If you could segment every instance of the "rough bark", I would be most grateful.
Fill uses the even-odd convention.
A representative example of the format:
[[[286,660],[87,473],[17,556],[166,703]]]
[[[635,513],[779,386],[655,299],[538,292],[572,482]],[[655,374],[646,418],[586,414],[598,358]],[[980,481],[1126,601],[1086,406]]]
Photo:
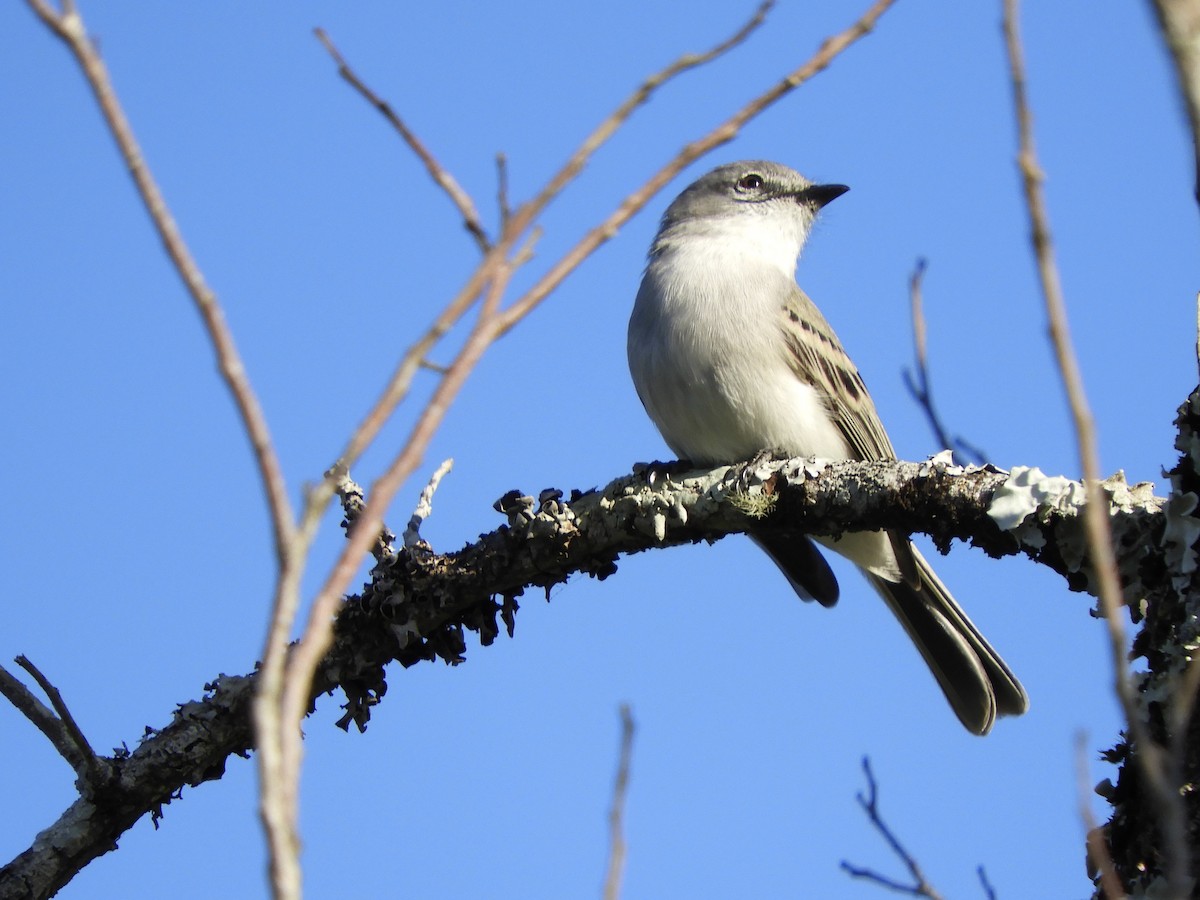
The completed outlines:
[[[1172,493],[1164,512],[1163,531],[1155,552],[1144,557],[1146,592],[1140,603],[1130,608],[1135,619],[1144,618],[1133,642],[1133,657],[1145,659],[1146,674],[1138,682],[1142,723],[1154,746],[1140,748],[1127,731],[1105,757],[1118,765],[1118,779],[1097,789],[1112,804],[1113,814],[1105,828],[1109,856],[1125,891],[1134,896],[1176,896],[1176,892],[1163,892],[1173,853],[1184,852],[1193,887],[1200,882],[1200,854],[1197,850],[1200,833],[1200,803],[1192,786],[1200,782],[1200,717],[1194,716],[1196,679],[1192,658],[1200,641],[1197,613],[1200,602],[1200,577],[1194,545],[1200,534],[1200,521],[1196,517],[1200,486],[1200,389],[1181,408],[1177,417],[1179,461],[1171,471]],[[1159,795],[1138,758],[1147,754],[1180,806],[1173,821],[1168,799]],[[1173,835],[1167,831],[1174,826],[1180,833]]]

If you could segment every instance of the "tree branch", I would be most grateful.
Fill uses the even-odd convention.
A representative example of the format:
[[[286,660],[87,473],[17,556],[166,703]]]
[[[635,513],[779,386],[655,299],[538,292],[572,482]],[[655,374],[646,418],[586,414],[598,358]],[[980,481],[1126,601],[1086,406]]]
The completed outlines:
[[[939,446],[958,453],[960,461],[982,465],[988,462],[986,454],[978,447],[957,436],[951,436],[936,410],[928,364],[926,319],[923,310],[922,284],[927,265],[926,259],[919,258],[909,281],[911,317],[913,330],[916,373],[906,368],[903,372],[904,381],[911,395],[923,411]]]
[[[340,76],[381,113],[425,166],[429,174],[447,195],[462,217],[464,226],[472,236],[480,250],[485,253],[491,248],[491,241],[480,220],[479,214],[471,197],[445,168],[441,165],[415,133],[411,131],[387,101],[378,96],[352,69],[324,30],[318,27],[313,32],[335,61]]]
[[[626,857],[627,847],[624,835],[624,812],[630,774],[635,723],[629,706],[623,703],[620,708],[621,726],[621,735],[619,759],[613,789],[609,820],[610,851],[603,893],[604,900],[619,900]]]
[[[862,879],[878,884],[898,893],[935,900],[942,900],[942,895],[929,883],[916,860],[902,844],[883,818],[878,805],[877,783],[870,766],[869,758],[863,757],[862,765],[868,785],[867,795],[859,794],[857,800],[873,826],[885,840],[894,853],[905,865],[912,880],[911,884],[905,884],[880,874],[873,870],[853,865],[846,861],[841,862],[841,868],[853,878]]]
[[[56,716],[57,728],[43,731],[68,762],[72,765],[80,779],[91,789],[99,789],[107,779],[107,773],[67,706],[60,692],[27,657],[20,655],[15,660],[34,679],[50,701]]]
[[[273,446],[265,415],[252,387],[221,306],[190,251],[145,160],[131,126],[118,99],[97,48],[87,36],[86,27],[73,2],[64,0],[60,15],[44,0],[28,0],[29,4],[51,31],[64,42],[80,67],[166,251],[198,311],[217,359],[218,367],[237,408],[254,453],[271,517],[277,563],[283,568],[296,529],[284,475]]]
[[[157,824],[163,806],[178,796],[184,785],[195,786],[223,775],[226,760],[231,754],[246,755],[252,744],[249,711],[253,678],[223,677],[209,687],[202,700],[180,705],[167,728],[146,734],[134,753],[120,753],[104,760],[114,771],[110,789],[95,796],[81,796],[21,854],[0,870],[0,899],[48,898],[66,885],[77,872],[98,856],[117,848],[116,840],[148,812]]]
[[[1027,101],[1025,71],[1017,21],[1017,0],[1004,0],[1004,27],[1020,146],[1017,159],[1024,189],[1031,230],[1031,242],[1046,308],[1053,348],[1062,378],[1077,437],[1084,483],[1089,486],[1099,478],[1099,463],[1095,427],[1070,335],[1065,303],[1055,257],[1042,185],[1044,178],[1035,150],[1031,114]],[[1111,554],[1111,538],[1104,518],[1097,513],[1089,521],[1089,536],[1092,552],[1100,556],[1101,598],[1110,633],[1110,644],[1114,667],[1115,688],[1131,727],[1138,728],[1140,717],[1136,710],[1125,659],[1126,642],[1120,612],[1120,587],[1115,568],[1107,559]]]
[[[775,527],[831,536],[853,528],[922,530],[944,546],[956,538],[970,541],[992,555],[1022,553],[1063,574],[1072,589],[1085,589],[1094,584],[1082,525],[1083,485],[1026,469],[1006,473],[989,468],[958,468],[944,463],[781,461],[672,474],[661,466],[642,467],[602,488],[563,499],[562,491],[544,490],[537,499],[512,491],[496,504],[508,522],[453,555],[398,551],[379,564],[365,593],[348,598],[338,615],[334,641],[306,695],[307,703],[338,688],[346,695],[340,725],[364,728],[385,689],[385,665],[395,659],[407,667],[423,660],[463,661],[466,650],[465,630],[475,631],[485,647],[499,635],[499,618],[511,636],[518,599],[527,588],[545,590],[579,572],[603,579],[614,574],[620,554],[715,539],[751,528]],[[50,896],[93,859],[115,848],[116,839],[147,812],[156,819],[183,788],[221,777],[229,755],[245,756],[254,744],[249,712],[257,675],[218,677],[200,700],[180,705],[167,728],[147,734],[133,752],[102,759],[113,771],[110,790],[79,799],[23,853],[0,871],[0,899]],[[1109,513],[1120,546],[1128,549],[1120,564],[1130,572],[1163,570],[1146,556],[1161,551],[1164,505],[1145,485],[1130,486],[1116,476],[1104,484]],[[1133,579],[1131,589],[1151,589]]]
[[[53,710],[47,707],[23,684],[4,668],[0,666],[0,693],[35,726],[39,729],[77,774],[81,788],[85,787],[89,790],[105,781],[104,769],[68,711],[57,689],[22,655],[15,660],[31,674],[47,694],[54,706]]]
[[[1182,794],[1185,788],[1181,758],[1169,753],[1152,737],[1144,709],[1138,702],[1128,664],[1122,591],[1109,524],[1096,500],[1100,468],[1096,430],[1071,338],[1042,185],[1044,178],[1035,149],[1032,119],[1027,97],[1023,52],[1018,29],[1018,0],[1003,0],[1003,22],[1019,140],[1018,160],[1030,224],[1032,248],[1047,312],[1052,344],[1065,389],[1076,435],[1084,483],[1091,497],[1086,518],[1089,553],[1095,558],[1101,610],[1107,626],[1114,687],[1133,741],[1130,749],[1156,807],[1166,850],[1166,874],[1171,894],[1182,897],[1190,892],[1190,853]]]
[[[1195,0],[1151,0],[1158,19],[1162,36],[1174,63],[1181,97],[1188,117],[1194,151],[1194,190],[1196,198],[1200,203],[1200,3]]]
[[[591,157],[653,92],[675,76],[717,57],[745,39],[761,22],[771,3],[766,3],[730,38],[704,54],[686,54],[660,72],[653,75],[596,128],[535,198],[513,210],[508,209],[507,162],[498,160],[499,200],[503,225],[501,234],[459,291],[444,308],[430,328],[405,352],[380,396],[359,425],[339,457],[340,463],[352,468],[400,402],[406,397],[414,375],[424,363],[429,352],[470,309],[503,266],[505,257],[514,252],[546,207],[583,168]],[[587,249],[578,246],[567,255],[575,259],[570,268],[562,269],[551,284],[545,275],[532,290],[542,289],[536,299],[525,303],[523,312],[507,313],[497,336],[509,329],[603,241],[597,241]],[[630,209],[626,219],[640,209],[669,178],[646,193],[640,204]],[[604,226],[606,239],[616,233],[609,217]]]
[[[621,227],[688,165],[720,146],[733,140],[745,125],[776,102],[829,66],[839,55],[872,30],[879,19],[896,0],[876,0],[861,17],[845,30],[826,39],[813,56],[774,85],[750,100],[725,121],[700,138],[686,145],[639,188],[628,195],[604,221],[590,231],[546,272],[539,281],[505,311],[501,335],[509,330],[547,296],[585,259],[600,246],[615,235]],[[541,210],[535,205],[527,204],[514,213],[513,222],[518,222],[531,208]],[[548,203],[554,194],[546,191],[535,202]],[[733,44],[728,42],[709,52],[713,55]],[[575,157],[562,172],[574,168]]]

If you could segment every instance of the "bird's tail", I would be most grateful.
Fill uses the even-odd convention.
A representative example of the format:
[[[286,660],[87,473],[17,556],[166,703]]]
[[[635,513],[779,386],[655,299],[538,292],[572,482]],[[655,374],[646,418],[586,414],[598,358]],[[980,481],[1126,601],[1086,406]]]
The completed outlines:
[[[912,551],[920,578],[920,588],[904,582],[893,583],[866,572],[868,580],[884,599],[920,652],[962,724],[972,733],[986,735],[999,715],[1021,715],[1028,709],[1028,697],[1019,682],[998,654],[973,624],[914,546]]]

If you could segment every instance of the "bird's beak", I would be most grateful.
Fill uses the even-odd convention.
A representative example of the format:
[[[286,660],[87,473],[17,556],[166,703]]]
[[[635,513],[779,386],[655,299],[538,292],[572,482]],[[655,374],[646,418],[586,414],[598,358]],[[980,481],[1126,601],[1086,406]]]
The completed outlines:
[[[815,208],[820,209],[849,190],[848,186],[840,184],[824,184],[810,186],[797,194],[797,199],[803,202],[811,203]]]

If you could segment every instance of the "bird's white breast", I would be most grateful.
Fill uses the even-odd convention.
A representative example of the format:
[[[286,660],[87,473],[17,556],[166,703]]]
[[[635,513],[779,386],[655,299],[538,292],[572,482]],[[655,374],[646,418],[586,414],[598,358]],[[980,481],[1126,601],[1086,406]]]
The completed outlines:
[[[793,275],[797,247],[793,241],[777,248],[759,241],[742,243],[726,234],[709,238],[692,234],[683,243],[662,245],[646,270],[631,319],[627,346],[633,381],[650,416],[675,454],[701,464],[741,461],[761,450],[783,450],[792,456],[848,457],[846,442],[814,389],[795,375],[784,334],[786,323],[785,305],[790,291],[796,290]]]

